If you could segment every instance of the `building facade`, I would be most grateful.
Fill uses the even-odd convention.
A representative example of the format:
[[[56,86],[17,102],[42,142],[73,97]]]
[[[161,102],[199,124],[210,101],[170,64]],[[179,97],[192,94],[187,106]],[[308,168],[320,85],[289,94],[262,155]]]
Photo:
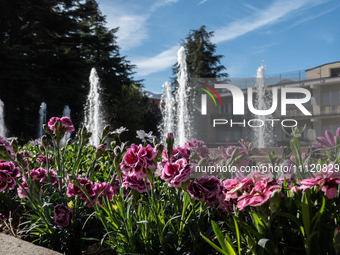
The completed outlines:
[[[273,146],[281,146],[289,143],[290,137],[284,131],[291,132],[291,128],[281,126],[282,120],[292,119],[296,120],[298,128],[306,127],[301,137],[302,145],[307,146],[315,142],[315,138],[319,136],[323,136],[326,130],[331,131],[334,135],[338,127],[340,127],[340,62],[330,63],[306,70],[264,77],[264,81],[269,91],[268,99],[270,98],[272,89],[277,87],[278,93],[278,101],[277,108],[270,118],[274,120],[272,134],[273,142]],[[218,146],[223,144],[236,142],[241,139],[249,141],[254,141],[254,132],[256,128],[248,126],[247,124],[249,120],[256,118],[249,110],[247,106],[247,88],[256,86],[256,79],[231,79],[228,83],[233,84],[240,88],[244,95],[245,110],[244,115],[233,115],[233,98],[231,93],[228,89],[219,90],[218,94],[223,104],[217,104],[211,99],[207,101],[207,113],[205,117],[205,121],[195,125],[198,133],[197,137],[203,140],[212,147]],[[299,108],[292,104],[288,104],[286,110],[286,115],[282,115],[281,108],[281,94],[282,88],[303,88],[309,90],[311,94],[311,99],[303,105],[312,115],[305,115]],[[298,93],[287,93],[287,99],[294,99],[303,98],[305,95]],[[212,126],[215,119],[228,120],[228,124]],[[196,113],[200,113],[199,103],[196,103]],[[257,92],[253,88],[253,99],[256,100]],[[230,120],[234,123],[242,123],[230,126]],[[217,96],[213,95],[217,102]]]

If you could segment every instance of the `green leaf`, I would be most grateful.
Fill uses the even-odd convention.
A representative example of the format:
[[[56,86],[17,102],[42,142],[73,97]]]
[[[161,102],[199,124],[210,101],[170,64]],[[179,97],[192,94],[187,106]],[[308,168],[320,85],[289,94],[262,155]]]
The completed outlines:
[[[302,218],[307,238],[310,232],[310,212],[309,208],[310,204],[310,199],[308,199],[308,197],[307,192],[303,192],[301,204]]]
[[[226,239],[224,237],[222,232],[219,227],[216,223],[217,222],[211,221],[212,226],[215,234],[219,243],[224,251],[228,253],[227,254],[236,254],[232,245],[230,242],[230,240],[226,241]]]
[[[234,216],[233,218],[235,227],[237,238],[238,251],[239,255],[241,255],[241,251],[240,246],[241,245],[240,238],[240,234],[238,225],[236,220]]]
[[[224,255],[230,255],[234,254],[237,255],[234,253],[228,253],[224,251],[212,242],[206,237],[201,233],[200,234],[204,240],[208,243],[216,250]]]

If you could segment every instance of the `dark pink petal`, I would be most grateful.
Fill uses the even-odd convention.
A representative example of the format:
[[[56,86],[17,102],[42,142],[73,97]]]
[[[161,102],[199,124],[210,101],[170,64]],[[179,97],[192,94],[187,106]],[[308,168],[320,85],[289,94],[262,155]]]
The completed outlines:
[[[325,135],[327,139],[332,146],[333,148],[335,145],[334,137],[330,131],[326,130]]]

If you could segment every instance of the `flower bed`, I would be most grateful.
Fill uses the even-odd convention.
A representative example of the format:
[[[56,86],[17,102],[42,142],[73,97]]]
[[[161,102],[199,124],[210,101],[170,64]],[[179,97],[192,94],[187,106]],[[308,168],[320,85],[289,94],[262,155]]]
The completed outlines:
[[[340,250],[339,219],[339,193],[340,173],[339,164],[340,148],[339,144],[340,128],[334,137],[328,130],[325,137],[320,137],[309,155],[300,154],[299,138],[301,131],[296,128],[292,133],[291,147],[285,158],[268,152],[268,162],[256,162],[251,158],[262,154],[261,150],[252,147],[250,143],[241,140],[239,146],[220,147],[217,151],[210,151],[203,142],[193,139],[182,146],[175,146],[172,133],[167,134],[166,144],[157,144],[150,133],[139,131],[138,136],[143,142],[138,145],[120,142],[120,133],[127,131],[124,127],[111,132],[110,126],[105,126],[98,148],[87,145],[91,134],[83,127],[78,133],[78,140],[61,145],[61,140],[66,133],[74,131],[72,122],[67,118],[53,118],[43,128],[47,134],[38,141],[19,147],[14,139],[11,145],[1,138],[0,153],[0,179],[1,221],[21,205],[19,211],[27,220],[20,225],[21,232],[35,237],[34,241],[52,249],[72,254],[79,254],[89,246],[99,244],[103,253],[128,254],[214,254],[218,251],[223,254],[337,254]],[[109,138],[113,140],[109,147],[105,142]]]

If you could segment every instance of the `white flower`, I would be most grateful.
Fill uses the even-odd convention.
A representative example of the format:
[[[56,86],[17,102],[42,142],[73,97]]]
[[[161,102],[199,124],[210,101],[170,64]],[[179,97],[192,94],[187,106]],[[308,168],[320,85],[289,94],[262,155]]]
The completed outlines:
[[[112,134],[120,134],[124,132],[129,131],[127,128],[122,126],[122,127],[119,128],[113,131],[112,130]]]
[[[147,141],[151,143],[153,142],[153,139],[157,136],[153,136],[152,133],[152,131],[151,131],[148,133],[147,133],[143,130],[137,130],[136,133],[137,131],[137,135],[136,137],[140,139],[144,142]]]

